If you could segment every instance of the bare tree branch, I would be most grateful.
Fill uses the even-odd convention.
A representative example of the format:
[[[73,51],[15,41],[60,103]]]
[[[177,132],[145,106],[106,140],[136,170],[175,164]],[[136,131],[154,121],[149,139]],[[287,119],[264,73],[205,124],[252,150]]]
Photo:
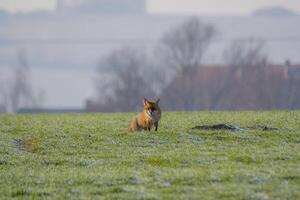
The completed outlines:
[[[156,73],[148,70],[147,56],[140,51],[129,48],[123,48],[113,52],[101,61],[98,70],[99,78],[96,85],[97,91],[97,99],[89,110],[94,111],[135,111],[141,105],[140,100],[146,97],[150,97],[153,98],[154,94],[152,82],[153,73]]]
[[[164,67],[168,67],[169,71],[176,70],[175,78],[169,83],[169,87],[165,88],[163,95],[164,101],[169,103],[165,106],[169,109],[190,110],[197,109],[199,102],[199,93],[201,89],[201,86],[197,76],[197,71],[202,61],[203,57],[209,46],[212,40],[216,35],[217,32],[213,25],[203,24],[197,17],[193,17],[167,32],[161,39],[157,50],[160,54]]]

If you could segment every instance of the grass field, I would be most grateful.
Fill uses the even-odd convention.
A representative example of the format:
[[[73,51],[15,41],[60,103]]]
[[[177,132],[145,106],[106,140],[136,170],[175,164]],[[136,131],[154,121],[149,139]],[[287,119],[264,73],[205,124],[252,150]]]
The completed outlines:
[[[300,111],[292,112],[202,112],[180,113],[164,113],[158,132],[126,133],[127,126],[133,114],[60,114],[24,115],[0,115],[0,199],[7,199],[300,199]],[[212,131],[190,130],[194,125],[207,125],[219,123],[233,124],[246,129],[242,131]],[[249,130],[245,128],[254,125],[267,125],[281,129],[276,131]]]

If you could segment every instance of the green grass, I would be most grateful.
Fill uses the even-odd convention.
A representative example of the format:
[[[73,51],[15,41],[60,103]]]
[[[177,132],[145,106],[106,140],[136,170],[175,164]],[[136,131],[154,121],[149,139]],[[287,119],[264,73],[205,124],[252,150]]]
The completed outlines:
[[[202,112],[180,113],[164,113],[158,132],[127,133],[126,129],[133,114],[66,114],[20,115],[0,115],[0,199],[7,199],[300,199],[300,111],[292,112]],[[281,128],[281,131],[246,130],[233,132],[229,131],[211,131],[189,130],[196,125],[208,125],[226,123],[237,125],[243,128],[258,124]]]

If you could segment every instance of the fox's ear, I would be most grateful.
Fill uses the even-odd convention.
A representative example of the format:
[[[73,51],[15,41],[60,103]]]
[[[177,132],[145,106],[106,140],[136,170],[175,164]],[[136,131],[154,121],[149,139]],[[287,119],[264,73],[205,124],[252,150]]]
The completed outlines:
[[[145,106],[147,103],[148,101],[145,97],[143,100],[143,105]]]
[[[156,105],[157,104],[160,102],[160,98],[159,97],[156,101]]]

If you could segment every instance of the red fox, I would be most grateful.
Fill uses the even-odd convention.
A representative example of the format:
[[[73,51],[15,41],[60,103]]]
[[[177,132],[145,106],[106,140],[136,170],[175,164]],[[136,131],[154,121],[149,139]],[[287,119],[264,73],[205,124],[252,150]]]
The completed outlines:
[[[155,131],[159,130],[158,129],[158,123],[161,117],[161,112],[160,108],[158,104],[160,100],[159,98],[157,101],[150,101],[146,99],[144,99],[143,102],[144,108],[143,112],[140,113],[134,117],[130,124],[128,128],[128,131],[132,132],[146,130],[150,131],[153,126],[155,127]]]

